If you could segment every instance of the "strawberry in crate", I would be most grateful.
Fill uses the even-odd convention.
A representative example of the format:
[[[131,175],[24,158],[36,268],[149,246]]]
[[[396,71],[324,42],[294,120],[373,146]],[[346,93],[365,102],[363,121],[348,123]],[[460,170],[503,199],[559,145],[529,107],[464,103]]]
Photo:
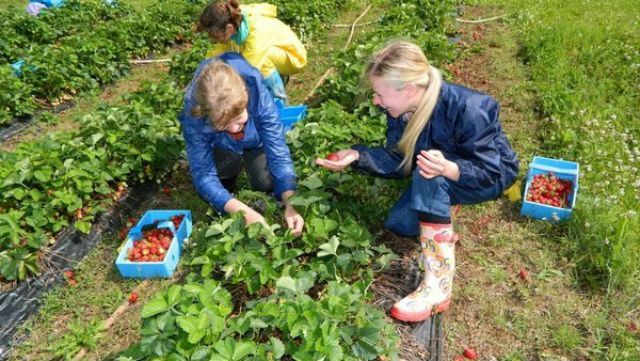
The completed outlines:
[[[154,228],[152,229],[144,230],[141,238],[133,242],[133,248],[130,248],[127,252],[127,260],[134,262],[162,262],[170,246],[174,236],[172,232],[168,229],[164,228],[162,229]]]
[[[572,192],[572,184],[571,180],[562,179],[550,172],[548,173],[538,174],[533,177],[526,199],[528,201],[563,208],[570,208],[569,196]]]

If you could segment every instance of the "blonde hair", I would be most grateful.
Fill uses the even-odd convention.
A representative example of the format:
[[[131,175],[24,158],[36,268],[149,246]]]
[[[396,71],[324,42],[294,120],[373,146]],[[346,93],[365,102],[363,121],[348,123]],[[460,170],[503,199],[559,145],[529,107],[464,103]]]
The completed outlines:
[[[235,119],[239,117],[246,108],[248,101],[248,96],[243,79],[234,69],[222,61],[215,60],[206,66],[196,80],[194,90],[194,94],[197,105],[191,109],[192,115],[199,118],[207,116],[215,129],[223,129]]]
[[[382,79],[390,86],[399,90],[410,84],[426,89],[419,102],[417,108],[408,122],[397,146],[404,156],[400,166],[407,175],[411,171],[416,143],[418,138],[430,119],[438,99],[442,83],[442,77],[439,71],[430,64],[421,48],[415,44],[405,41],[396,40],[389,43],[374,54],[367,66],[365,73],[367,78],[378,77]]]

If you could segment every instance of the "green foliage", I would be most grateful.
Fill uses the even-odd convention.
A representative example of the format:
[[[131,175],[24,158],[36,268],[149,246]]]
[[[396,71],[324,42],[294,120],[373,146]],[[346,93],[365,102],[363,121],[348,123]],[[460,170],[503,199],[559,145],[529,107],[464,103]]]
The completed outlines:
[[[332,19],[336,18],[346,1],[326,0],[296,1],[274,0],[266,1],[278,6],[278,18],[292,27],[302,41],[306,43],[330,25]]]
[[[37,271],[36,261],[39,250],[46,244],[48,239],[73,222],[78,231],[89,232],[92,219],[107,204],[111,202],[114,190],[121,181],[143,181],[159,179],[165,175],[182,149],[182,140],[174,117],[180,106],[180,95],[171,83],[159,84],[148,83],[139,92],[128,97],[129,105],[124,107],[102,108],[86,115],[79,120],[80,130],[72,132],[51,133],[38,141],[20,143],[12,152],[0,152],[0,206],[3,210],[0,220],[0,234],[7,235],[0,243],[0,256],[4,260],[0,275],[8,280],[21,279]],[[85,214],[81,219],[76,219],[76,213],[79,209]]]
[[[640,228],[640,219],[637,213],[640,159],[640,128],[637,121],[640,110],[640,54],[637,50],[640,46],[640,36],[637,31],[635,14],[636,2],[622,1],[609,3],[546,1],[543,6],[526,6],[527,11],[520,14],[518,21],[523,22],[521,34],[522,44],[521,57],[530,66],[533,84],[539,96],[540,108],[546,117],[541,138],[544,149],[544,155],[574,160],[580,163],[581,173],[576,215],[569,224],[571,255],[578,263],[580,280],[596,288],[604,286],[609,290],[622,290],[635,294],[640,284],[640,268],[635,260],[640,254],[640,241],[633,230]]]
[[[192,39],[192,23],[200,7],[183,1],[173,0],[159,2],[141,12],[132,12],[128,15],[90,27],[90,33],[84,32],[62,37],[54,44],[32,44],[19,55],[25,60],[20,79],[15,78],[8,67],[0,72],[0,90],[19,90],[0,97],[0,123],[6,122],[8,118],[32,113],[34,109],[33,97],[45,99],[54,104],[86,91],[93,90],[110,83],[128,73],[130,67],[129,58],[146,57],[150,52],[163,49],[172,44]]]
[[[13,68],[7,65],[2,65],[0,68],[0,125],[7,123],[14,117],[19,117],[32,114],[36,107],[32,94],[32,87],[13,74]]]
[[[130,13],[130,8],[123,4],[118,3],[113,6],[101,0],[67,0],[60,8],[50,8],[43,11],[37,16],[33,16],[22,10],[13,9],[0,13],[0,23],[4,24],[0,30],[0,58],[7,62],[13,62],[24,56],[29,51],[29,47],[38,44],[52,44],[64,37],[78,33],[83,33],[85,37],[98,24],[123,17]]]
[[[351,111],[360,107],[365,103],[369,103],[367,86],[363,77],[367,61],[376,50],[389,40],[397,38],[401,34],[402,38],[409,39],[420,45],[431,63],[436,67],[445,62],[455,58],[455,48],[448,40],[445,34],[454,10],[455,1],[401,0],[403,1],[392,1],[390,7],[380,19],[380,24],[359,43],[355,43],[348,48],[339,52],[335,57],[333,67],[338,71],[319,88],[318,94],[321,101],[329,99],[335,100]]]
[[[296,238],[276,224],[267,229],[257,224],[247,227],[240,213],[211,224],[201,238],[194,238],[195,245],[190,254],[194,255],[186,262],[193,270],[184,286],[173,286],[157,295],[145,305],[142,311],[143,320],[142,341],[123,354],[120,359],[152,359],[157,356],[164,359],[271,360],[292,358],[306,360],[373,360],[382,357],[395,358],[397,337],[393,326],[386,322],[384,313],[367,303],[370,298],[369,288],[376,272],[383,270],[395,256],[387,248],[373,246],[373,236],[349,214],[334,206],[340,196],[322,190],[325,186],[316,174],[300,182],[301,186],[292,202],[304,216],[307,226],[303,236]],[[244,288],[252,298],[246,301],[232,298],[230,289]],[[268,204],[267,218],[282,219],[282,212]],[[273,203],[271,199],[260,198],[264,202]],[[238,196],[245,201],[245,193]],[[257,196],[251,191],[249,198]]]
[[[49,351],[58,358],[61,358],[65,360],[71,360],[84,348],[91,350],[95,349],[97,343],[100,338],[103,337],[105,328],[103,321],[94,321],[87,325],[83,323],[72,323],[69,327],[69,332],[64,335],[61,340],[57,341],[49,347]]]
[[[171,61],[169,73],[176,82],[181,86],[187,86],[191,80],[200,62],[206,58],[206,53],[212,45],[208,37],[203,35],[196,38],[196,39],[192,46],[189,50],[175,54]]]

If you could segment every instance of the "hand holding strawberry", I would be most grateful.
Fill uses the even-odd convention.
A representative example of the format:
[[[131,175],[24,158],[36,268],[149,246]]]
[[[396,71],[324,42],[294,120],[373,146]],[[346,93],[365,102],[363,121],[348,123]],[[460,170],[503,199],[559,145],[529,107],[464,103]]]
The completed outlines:
[[[326,169],[336,172],[342,171],[348,166],[355,161],[359,160],[359,151],[352,149],[345,149],[328,155],[324,158],[316,158],[315,164],[320,166]]]

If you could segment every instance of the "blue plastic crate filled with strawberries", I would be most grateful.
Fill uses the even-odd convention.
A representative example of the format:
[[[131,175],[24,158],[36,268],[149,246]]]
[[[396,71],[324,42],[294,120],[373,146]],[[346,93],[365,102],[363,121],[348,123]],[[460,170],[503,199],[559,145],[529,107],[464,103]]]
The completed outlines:
[[[135,226],[131,228],[116,260],[116,267],[122,276],[128,278],[170,277],[175,270],[185,241],[190,235],[192,230],[192,216],[190,210],[149,210],[141,218]]]
[[[530,164],[526,185],[524,192],[524,198],[521,210],[522,215],[538,219],[552,221],[558,221],[568,219],[572,214],[577,198],[579,174],[579,163],[557,159],[535,156]]]

